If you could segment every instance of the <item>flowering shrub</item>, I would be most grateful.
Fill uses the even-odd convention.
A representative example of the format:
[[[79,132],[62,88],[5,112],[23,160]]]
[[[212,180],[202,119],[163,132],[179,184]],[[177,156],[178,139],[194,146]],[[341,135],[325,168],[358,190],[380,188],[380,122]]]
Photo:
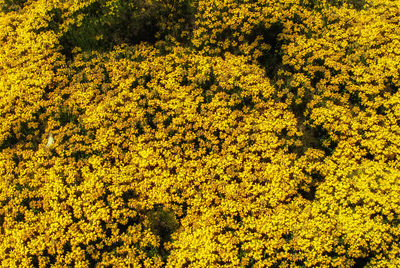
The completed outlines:
[[[399,232],[400,192],[399,155],[400,137],[399,88],[400,84],[399,31],[400,6],[398,1],[377,0],[361,1],[285,1],[123,0],[32,1],[0,1],[0,261],[2,267],[66,267],[333,267],[395,267],[400,265]]]

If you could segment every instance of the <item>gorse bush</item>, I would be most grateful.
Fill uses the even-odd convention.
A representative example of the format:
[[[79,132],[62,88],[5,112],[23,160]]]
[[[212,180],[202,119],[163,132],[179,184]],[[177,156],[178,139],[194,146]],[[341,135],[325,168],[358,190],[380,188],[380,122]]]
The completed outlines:
[[[322,10],[326,8],[333,7],[340,7],[338,8],[345,6],[356,9],[357,10],[361,10],[367,7],[368,5],[368,1],[364,0],[302,0],[301,2],[300,0],[300,5],[310,8],[315,9]]]
[[[400,2],[384,0],[356,1],[293,1],[117,0],[53,1],[0,1],[0,262],[2,267],[362,267],[396,267],[400,265],[399,225],[400,201],[399,171],[400,133],[400,52]]]

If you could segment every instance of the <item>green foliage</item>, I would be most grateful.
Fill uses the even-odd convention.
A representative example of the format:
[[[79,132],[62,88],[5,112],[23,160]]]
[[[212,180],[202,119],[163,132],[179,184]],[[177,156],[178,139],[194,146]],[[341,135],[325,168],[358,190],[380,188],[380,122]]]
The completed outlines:
[[[61,36],[60,41],[64,55],[68,58],[72,58],[72,51],[75,47],[79,47],[84,51],[110,51],[115,45],[125,44],[134,45],[142,42],[146,42],[154,44],[156,41],[164,39],[166,35],[170,35],[177,39],[184,41],[181,36],[181,32],[190,28],[190,23],[192,20],[190,1],[181,1],[171,4],[166,1],[157,1],[149,2],[138,0],[133,1],[123,0],[116,1],[108,6],[106,0],[99,0],[80,10],[72,15],[76,18],[83,15],[83,19],[79,25],[75,23],[69,27],[67,31]],[[58,12],[54,12],[54,19],[50,23],[52,28],[59,20]],[[186,23],[177,23],[183,19]]]
[[[148,217],[150,222],[150,227],[152,232],[160,237],[162,241],[161,242],[163,243],[171,240],[171,234],[177,230],[179,226],[178,222],[174,214],[170,211],[156,206],[153,210],[148,213]]]
[[[0,10],[5,13],[13,11],[17,11],[22,8],[27,1],[28,0],[5,0],[1,2],[0,3]]]
[[[83,19],[80,26],[76,24],[71,25],[61,38],[60,43],[63,47],[63,51],[69,58],[74,47],[78,47],[85,51],[104,51],[112,49],[114,45],[125,43],[136,44],[144,41],[151,42],[155,42],[155,34],[158,30],[157,25],[157,20],[159,17],[159,10],[154,6],[144,6],[138,5],[139,1],[130,1],[123,0],[114,2],[112,6],[106,6],[106,1],[97,1],[85,8],[74,14],[75,17],[83,15]]]

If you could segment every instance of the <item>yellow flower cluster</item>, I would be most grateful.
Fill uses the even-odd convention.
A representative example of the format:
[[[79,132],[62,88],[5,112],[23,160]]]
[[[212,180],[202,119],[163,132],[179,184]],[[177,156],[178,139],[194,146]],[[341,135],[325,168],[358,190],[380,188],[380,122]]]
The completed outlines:
[[[354,267],[396,267],[400,265],[400,172],[400,65],[400,1],[320,0],[261,1],[207,0],[147,0],[23,1],[0,1],[0,267]]]

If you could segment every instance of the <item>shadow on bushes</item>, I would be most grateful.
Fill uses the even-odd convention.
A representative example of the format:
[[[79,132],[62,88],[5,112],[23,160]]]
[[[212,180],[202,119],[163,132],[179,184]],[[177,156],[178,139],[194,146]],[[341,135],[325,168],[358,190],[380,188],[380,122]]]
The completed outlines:
[[[6,13],[14,11],[17,11],[24,7],[24,6],[27,1],[28,0],[4,0],[0,5],[0,9],[1,11]]]
[[[278,36],[283,30],[283,25],[280,23],[275,23],[269,28],[265,28],[265,26],[261,25],[255,28],[249,41],[253,41],[251,39],[261,35],[263,38],[264,42],[268,43],[272,47],[267,51],[259,58],[258,57],[258,62],[266,71],[267,76],[271,79],[275,79],[277,72],[282,65],[282,56],[283,56],[281,47],[283,42],[279,40]]]
[[[75,23],[64,33],[60,39],[60,43],[62,47],[62,52],[68,60],[73,58],[72,52],[75,47],[79,47],[84,51],[91,51],[96,50],[100,52],[109,51],[116,45],[124,44],[133,45],[143,42],[147,42],[153,44],[160,40],[163,40],[167,34],[177,35],[179,31],[173,28],[178,28],[178,19],[185,18],[185,23],[189,23],[192,16],[190,14],[189,2],[181,4],[168,5],[161,1],[153,1],[151,4],[141,0],[135,1],[120,0],[113,4],[113,7],[107,7],[104,1],[97,1],[80,11],[74,16],[83,15],[84,17],[80,26]],[[175,16],[170,16],[171,12],[176,13]],[[164,25],[171,25],[174,27],[167,27]],[[164,28],[171,28],[171,32]],[[57,19],[58,15],[53,17]]]

